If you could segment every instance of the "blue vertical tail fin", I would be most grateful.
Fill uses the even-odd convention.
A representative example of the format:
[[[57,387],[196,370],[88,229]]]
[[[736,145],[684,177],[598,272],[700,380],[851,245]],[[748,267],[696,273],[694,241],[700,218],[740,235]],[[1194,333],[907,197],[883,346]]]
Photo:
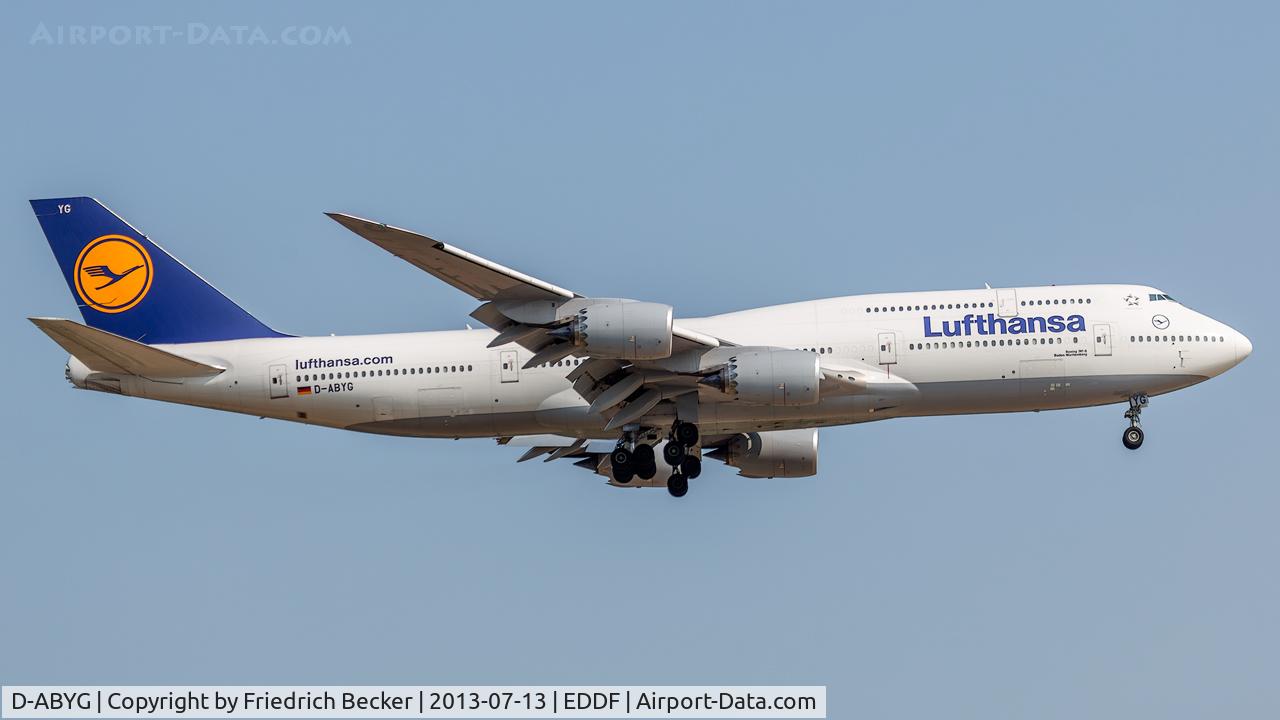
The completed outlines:
[[[94,198],[77,197],[35,200],[30,202],[87,325],[148,344],[181,343],[282,336],[249,314]]]

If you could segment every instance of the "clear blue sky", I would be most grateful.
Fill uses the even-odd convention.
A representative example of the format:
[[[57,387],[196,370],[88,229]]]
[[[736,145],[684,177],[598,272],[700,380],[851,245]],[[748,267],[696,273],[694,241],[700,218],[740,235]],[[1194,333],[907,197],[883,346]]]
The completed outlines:
[[[1280,714],[1280,494],[1274,460],[1276,239],[1280,215],[1280,11],[1274,3],[775,4],[705,2],[540,4],[3,4],[0,68],[4,81],[0,223],[5,235],[3,477],[0,481],[0,681],[7,683],[817,683],[830,685],[831,717],[1258,718]],[[62,380],[64,354],[24,320],[27,315],[78,316],[26,199],[79,194],[97,196],[265,321],[286,332],[315,334],[462,328],[471,300],[362,241],[321,214],[342,210],[417,229],[578,291],[669,301],[683,316],[868,291],[1116,281],[1150,283],[1251,336],[1254,356],[1224,377],[1151,403],[1141,452],[1122,449],[1120,406],[1031,415],[903,420],[823,431],[819,477],[788,481],[743,480],[716,464],[681,502],[660,491],[621,491],[566,463],[524,463],[491,442],[383,438],[75,391]],[[260,26],[270,39],[292,25],[346,28],[350,45],[33,44],[40,22],[50,30],[75,25]]]

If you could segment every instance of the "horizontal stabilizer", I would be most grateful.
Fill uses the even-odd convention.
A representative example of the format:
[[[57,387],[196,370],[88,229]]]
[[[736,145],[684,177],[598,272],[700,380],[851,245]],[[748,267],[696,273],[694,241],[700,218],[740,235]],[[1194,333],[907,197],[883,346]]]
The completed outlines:
[[[64,349],[94,371],[129,374],[154,379],[212,376],[221,373],[224,369],[188,359],[160,349],[66,319],[46,318],[28,318],[40,329]]]

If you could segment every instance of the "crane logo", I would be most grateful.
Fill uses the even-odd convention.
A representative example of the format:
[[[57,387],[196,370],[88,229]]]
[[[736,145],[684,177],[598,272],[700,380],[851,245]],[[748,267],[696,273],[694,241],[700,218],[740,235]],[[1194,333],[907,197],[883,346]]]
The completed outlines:
[[[135,239],[121,235],[104,235],[89,242],[79,254],[73,273],[76,293],[87,306],[104,313],[119,313],[134,307],[147,295],[153,280],[153,264],[145,248]]]

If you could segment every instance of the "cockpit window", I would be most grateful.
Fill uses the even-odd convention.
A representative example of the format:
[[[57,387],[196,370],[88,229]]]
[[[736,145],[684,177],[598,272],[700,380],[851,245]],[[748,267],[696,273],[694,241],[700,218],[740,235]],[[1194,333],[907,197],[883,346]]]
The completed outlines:
[[[1176,302],[1172,297],[1166,294],[1156,294],[1152,293],[1154,294],[1149,294],[1149,301],[1172,301]]]

